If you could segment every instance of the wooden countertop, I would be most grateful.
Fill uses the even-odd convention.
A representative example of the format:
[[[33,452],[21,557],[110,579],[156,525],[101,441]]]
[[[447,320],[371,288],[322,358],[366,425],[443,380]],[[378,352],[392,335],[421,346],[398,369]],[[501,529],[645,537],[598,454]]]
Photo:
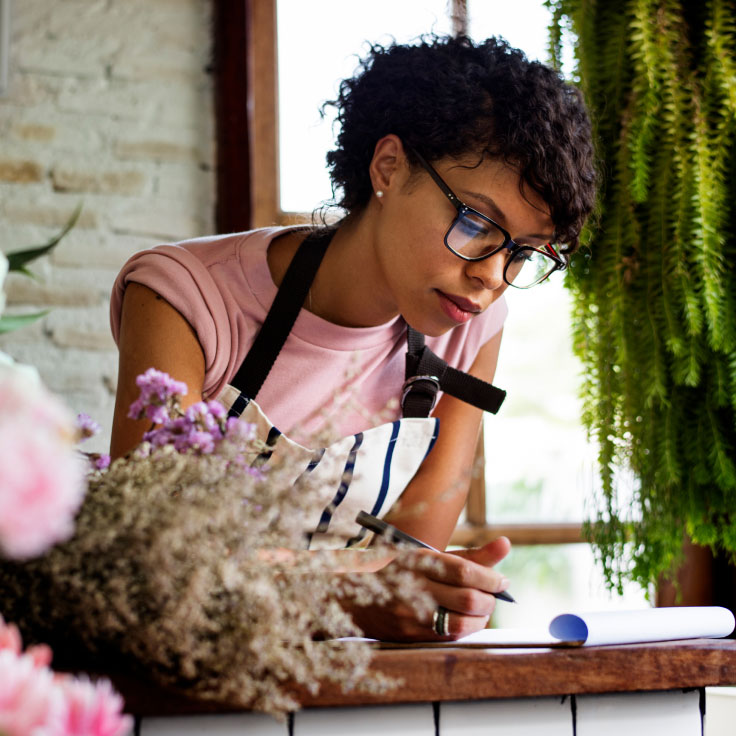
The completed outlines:
[[[597,647],[546,649],[472,649],[452,648],[377,650],[372,658],[372,670],[404,680],[403,685],[378,696],[359,692],[343,693],[337,685],[328,682],[316,697],[297,690],[297,697],[303,706],[344,706],[496,698],[511,698],[592,693],[662,690],[721,685],[736,685],[736,640],[697,639],[688,641]],[[107,673],[125,698],[127,711],[143,716],[243,711],[242,707],[231,704],[195,701],[175,693],[164,691],[138,679]]]

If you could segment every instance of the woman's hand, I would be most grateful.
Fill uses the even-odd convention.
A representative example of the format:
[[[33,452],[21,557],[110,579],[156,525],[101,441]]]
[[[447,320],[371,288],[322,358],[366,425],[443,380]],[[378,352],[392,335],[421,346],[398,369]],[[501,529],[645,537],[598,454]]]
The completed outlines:
[[[411,571],[420,587],[431,596],[437,605],[448,610],[447,636],[440,636],[432,630],[432,611],[418,611],[398,593],[385,603],[360,606],[350,599],[341,602],[367,637],[391,641],[415,641],[454,640],[484,628],[495,607],[496,599],[492,594],[506,590],[509,580],[492,568],[510,551],[510,541],[503,536],[481,547],[449,553],[437,553],[425,550],[413,550],[404,553],[377,572],[365,573],[385,577],[390,588],[390,579],[398,570]],[[440,564],[416,565],[418,555],[433,559]]]

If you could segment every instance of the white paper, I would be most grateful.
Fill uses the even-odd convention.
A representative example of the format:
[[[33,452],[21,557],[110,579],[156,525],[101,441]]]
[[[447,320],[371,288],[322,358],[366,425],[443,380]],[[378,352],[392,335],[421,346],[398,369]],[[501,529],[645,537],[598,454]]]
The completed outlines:
[[[551,620],[548,630],[538,629],[485,629],[448,644],[478,646],[532,646],[569,645],[590,646],[665,641],[695,638],[718,638],[728,636],[734,629],[736,622],[731,611],[722,607],[672,607],[625,611],[620,610],[562,614]]]
[[[624,611],[606,611],[592,612],[580,615],[562,614],[551,621],[549,629],[550,634],[561,641],[582,639],[587,646],[622,643],[651,642],[695,638],[716,638],[728,636],[734,629],[735,622],[733,613],[726,608],[714,606],[710,607],[674,607]]]
[[[537,628],[511,628],[483,629],[458,640],[402,643],[381,642],[371,639],[349,638],[343,640],[374,642],[384,648],[455,647],[489,648],[494,647],[509,648],[591,646],[667,641],[700,638],[722,638],[733,632],[736,622],[731,611],[724,607],[680,607],[564,613],[553,618],[545,630],[544,625]]]

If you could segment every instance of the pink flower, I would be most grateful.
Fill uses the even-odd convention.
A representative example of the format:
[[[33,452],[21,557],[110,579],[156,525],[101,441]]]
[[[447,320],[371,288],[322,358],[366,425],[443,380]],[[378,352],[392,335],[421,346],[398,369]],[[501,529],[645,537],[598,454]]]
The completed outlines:
[[[29,655],[19,656],[7,649],[0,651],[0,732],[6,736],[29,736],[37,734],[47,736],[63,736],[63,721],[66,710],[64,693],[57,683],[52,671],[46,668],[39,668]]]
[[[75,433],[73,419],[62,403],[41,384],[11,366],[0,366],[0,553],[17,558],[37,556],[54,544],[69,537],[73,531],[73,520],[85,492],[84,466],[74,450],[73,441]]]
[[[20,633],[17,627],[13,624],[6,624],[1,614],[0,616],[0,651],[4,650],[9,651],[19,656],[22,654],[22,641]],[[45,645],[41,644],[30,647],[26,650],[26,654],[32,659],[37,667],[46,667],[50,664],[52,657],[51,649]]]
[[[85,678],[64,678],[59,682],[66,700],[66,713],[62,732],[64,736],[123,736],[131,732],[133,723],[131,716],[121,714],[123,704],[122,698],[113,689],[108,680],[101,680],[94,683]]]
[[[0,733],[4,736],[124,736],[132,731],[132,717],[122,714],[123,701],[106,679],[93,683],[86,677],[73,678],[67,675],[55,675],[48,667],[51,660],[51,650],[45,645],[32,646],[23,654],[21,637],[16,625],[6,624],[0,615]]]
[[[13,624],[6,624],[0,614],[0,650],[8,650],[19,656],[22,651],[22,641],[20,633],[17,627]]]

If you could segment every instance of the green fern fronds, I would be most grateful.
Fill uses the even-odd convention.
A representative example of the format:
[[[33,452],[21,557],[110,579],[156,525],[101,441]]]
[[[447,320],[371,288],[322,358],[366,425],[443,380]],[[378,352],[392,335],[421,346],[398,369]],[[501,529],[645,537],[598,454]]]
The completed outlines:
[[[736,555],[736,525],[731,524],[736,495],[736,0],[710,0],[696,7],[684,0],[621,0],[613,3],[587,0],[549,0],[554,19],[549,41],[558,60],[563,29],[577,38],[577,76],[592,112],[601,158],[605,163],[599,219],[589,229],[590,257],[571,266],[567,283],[573,298],[574,346],[584,365],[583,418],[591,438],[598,443],[601,486],[587,530],[609,585],[615,589],[631,578],[646,587],[672,572],[682,557],[682,541],[685,530],[695,541]],[[618,478],[626,467],[635,475],[637,488],[631,503],[619,500]]]

